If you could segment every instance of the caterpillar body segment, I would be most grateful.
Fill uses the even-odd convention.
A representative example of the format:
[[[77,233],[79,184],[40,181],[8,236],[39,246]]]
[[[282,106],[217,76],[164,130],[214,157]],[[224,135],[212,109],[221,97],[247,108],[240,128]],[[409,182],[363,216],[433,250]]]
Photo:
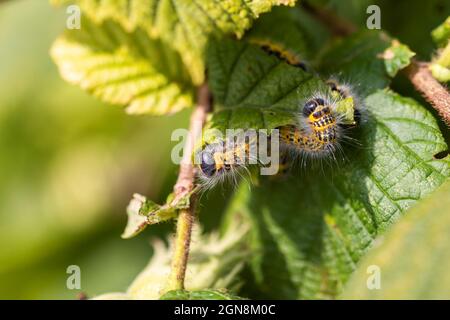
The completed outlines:
[[[308,66],[306,62],[298,56],[299,55],[288,49],[282,44],[268,39],[258,38],[250,38],[250,43],[257,45],[264,51],[268,54],[276,57],[281,60],[282,60],[291,65],[300,68],[304,71],[308,71]]]

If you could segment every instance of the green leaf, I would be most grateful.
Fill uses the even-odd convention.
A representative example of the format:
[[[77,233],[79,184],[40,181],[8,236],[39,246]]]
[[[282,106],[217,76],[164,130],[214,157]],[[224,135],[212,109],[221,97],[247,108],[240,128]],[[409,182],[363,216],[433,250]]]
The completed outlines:
[[[381,27],[409,46],[418,55],[419,59],[424,61],[429,60],[430,54],[435,48],[435,47],[428,31],[433,29],[439,24],[446,19],[450,10],[450,2],[439,0],[415,1],[403,1],[377,0],[376,3],[380,7],[381,13]],[[369,16],[362,10],[361,14],[365,15],[364,20]],[[375,3],[372,0],[370,4]]]
[[[293,66],[278,58],[263,51],[259,46],[246,42],[241,42],[230,40],[223,40],[219,42],[212,41],[208,53],[209,84],[214,97],[214,114],[207,124],[205,129],[218,129],[223,135],[226,129],[267,129],[269,134],[272,129],[289,124],[298,124],[298,107],[318,91],[325,92],[330,89],[321,79],[305,71],[301,67]],[[214,131],[204,130],[203,140],[207,142],[213,142],[216,138]]]
[[[317,66],[318,70],[324,75],[333,75],[352,85],[356,86],[356,91],[363,97],[387,86],[390,81],[385,69],[383,61],[377,57],[390,45],[390,39],[385,33],[373,30],[368,31],[363,31],[342,39],[338,39],[323,52],[318,59]]]
[[[170,291],[163,295],[160,299],[163,300],[244,300],[244,298],[239,297],[235,295],[231,294],[226,291],[222,290],[215,290],[207,289],[205,290],[196,291],[176,290]]]
[[[255,19],[262,13],[270,11],[273,6],[282,5],[294,6],[295,0],[222,0],[218,2],[207,0],[125,0],[103,1],[81,0],[51,0],[55,4],[63,4],[76,3],[80,5],[84,13],[98,24],[110,19],[118,22],[127,30],[132,31],[140,27],[153,37],[158,37],[171,46],[182,56],[182,60],[189,70],[195,84],[203,83],[204,76],[204,56],[207,43],[210,37],[225,34],[234,34],[239,37],[243,36],[244,31],[250,27]]]
[[[348,1],[344,3],[340,0],[309,0],[307,3],[315,8],[325,10],[337,16],[344,21],[348,21],[352,23],[357,26],[365,27],[367,18],[368,18],[367,9],[370,5],[374,4],[374,0],[368,0]]]
[[[450,176],[450,162],[448,158],[437,159],[433,156],[448,149],[435,119],[425,108],[413,100],[385,90],[380,90],[367,97],[364,102],[367,108],[367,118],[357,135],[361,148],[349,147],[344,150],[348,160],[342,163],[315,169],[309,166],[307,170],[294,170],[291,177],[284,181],[261,178],[258,187],[249,188],[246,184],[239,190],[233,211],[246,215],[251,224],[249,242],[253,252],[250,265],[254,275],[254,284],[249,284],[243,294],[255,298],[313,299],[334,297],[340,292],[359,261],[373,244],[375,239],[403,215],[405,211],[440,185]]]
[[[58,67],[63,78],[70,83],[76,84],[106,102],[114,104],[127,105],[127,112],[136,114],[147,113],[158,115],[175,112],[192,105],[193,88],[187,71],[183,66],[179,55],[159,40],[149,38],[140,28],[129,34],[116,23],[109,21],[97,26],[87,19],[83,19],[81,30],[69,30],[55,42],[51,50],[51,54]]]
[[[135,193],[127,209],[128,220],[127,225],[122,235],[122,238],[129,238],[133,237],[145,229],[147,225],[151,225],[166,221],[175,218],[178,210],[189,208],[190,198],[193,191],[175,199],[171,193],[168,198],[166,204],[162,205],[158,205],[152,201],[148,200],[143,196]]]
[[[408,46],[401,43],[397,40],[393,40],[390,47],[386,49],[380,57],[384,60],[387,73],[393,78],[397,73],[397,72],[406,67],[410,64],[412,57],[416,54],[410,50]]]
[[[407,215],[386,234],[381,242],[363,259],[353,275],[341,297],[347,299],[450,299],[450,275],[448,271],[450,267],[450,181],[448,181],[434,193],[409,211]],[[374,274],[367,271],[370,266],[376,266],[380,272],[380,288],[369,290],[367,285],[368,277]]]
[[[450,15],[444,22],[433,30],[431,34],[434,41],[439,47],[445,47],[448,43],[450,39]]]

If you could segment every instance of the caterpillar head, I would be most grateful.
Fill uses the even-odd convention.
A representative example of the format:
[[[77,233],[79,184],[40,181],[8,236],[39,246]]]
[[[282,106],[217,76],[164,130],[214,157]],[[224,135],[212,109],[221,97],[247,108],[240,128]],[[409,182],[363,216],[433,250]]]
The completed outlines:
[[[200,173],[205,177],[210,178],[229,170],[230,170],[230,165],[226,163],[226,158],[222,143],[216,143],[207,145],[204,149],[200,151],[198,156],[199,162]]]

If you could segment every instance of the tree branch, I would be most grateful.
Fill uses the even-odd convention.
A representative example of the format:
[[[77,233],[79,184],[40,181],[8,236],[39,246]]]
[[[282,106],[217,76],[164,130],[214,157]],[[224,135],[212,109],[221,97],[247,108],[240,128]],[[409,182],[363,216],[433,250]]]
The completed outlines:
[[[357,31],[357,27],[349,21],[343,19],[338,16],[331,11],[309,3],[305,1],[302,3],[302,7],[308,12],[325,25],[334,36],[346,36],[353,33]]]
[[[450,94],[445,87],[442,86],[432,75],[429,69],[429,65],[430,64],[413,60],[409,66],[405,70],[406,75],[413,85],[438,113],[444,120],[450,127]]]
[[[203,84],[198,90],[197,99],[197,105],[191,116],[189,132],[183,152],[183,157],[180,166],[178,178],[174,188],[174,192],[175,196],[173,201],[177,201],[181,198],[192,192],[194,188],[195,170],[192,161],[192,155],[194,151],[195,142],[200,135],[208,114],[211,110],[210,95],[207,85]],[[191,238],[192,228],[195,216],[196,196],[194,193],[190,200],[190,205],[189,209],[180,210],[178,217],[176,230],[174,251],[171,266],[171,270],[165,291],[184,289],[184,282]]]

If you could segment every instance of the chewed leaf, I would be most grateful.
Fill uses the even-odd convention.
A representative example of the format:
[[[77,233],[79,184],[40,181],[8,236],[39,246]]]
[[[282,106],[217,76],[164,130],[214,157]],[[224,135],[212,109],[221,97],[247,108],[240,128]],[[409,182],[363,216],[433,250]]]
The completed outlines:
[[[392,77],[396,75],[398,71],[408,66],[411,62],[411,58],[415,56],[415,53],[410,50],[408,46],[401,43],[397,40],[393,40],[390,47],[385,50],[379,57],[384,60],[387,73]]]
[[[97,25],[85,17],[82,21],[82,29],[69,30],[55,42],[51,50],[51,54],[58,67],[62,76],[66,81],[78,85],[102,100],[109,103],[127,106],[127,113],[139,114],[146,113],[158,115],[176,112],[192,105],[193,89],[190,78],[178,54],[160,40],[150,38],[143,30],[137,29],[131,33],[126,32],[121,26],[114,22],[109,20]]]
[[[434,41],[439,47],[443,47],[447,45],[450,39],[450,15],[444,22],[433,30],[431,34]]]
[[[163,300],[245,300],[245,299],[237,296],[230,293],[225,290],[218,290],[207,289],[203,290],[195,291],[180,290],[176,290],[170,291],[163,295],[160,299]]]
[[[189,208],[190,202],[190,197],[195,190],[185,194],[176,198],[171,193],[168,197],[165,205],[159,205],[148,199],[144,196],[135,193],[127,208],[128,220],[126,228],[122,235],[122,238],[129,238],[133,237],[145,229],[147,225],[155,224],[169,220],[177,216],[177,210]]]
[[[103,23],[108,20],[112,20],[118,23],[126,30],[132,32],[140,27],[153,37],[157,37],[170,45],[179,53],[195,84],[201,84],[204,79],[204,53],[206,45],[210,37],[226,34],[234,34],[239,37],[243,36],[244,31],[251,27],[252,23],[260,14],[271,10],[272,6],[284,5],[293,6],[296,0],[222,0],[217,2],[201,0],[192,1],[184,0],[128,0],[106,1],[78,0],[52,0],[56,5],[76,3],[80,5],[83,14],[87,16],[98,24]]]

